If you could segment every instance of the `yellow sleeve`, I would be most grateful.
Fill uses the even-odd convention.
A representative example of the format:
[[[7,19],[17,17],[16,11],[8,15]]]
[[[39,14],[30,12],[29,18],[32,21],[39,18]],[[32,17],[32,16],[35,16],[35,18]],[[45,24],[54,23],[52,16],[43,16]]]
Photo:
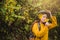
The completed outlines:
[[[55,16],[53,16],[51,17],[52,23],[49,24],[48,28],[51,29],[57,26],[57,20]]]
[[[46,32],[45,33],[46,29],[47,28],[44,28],[39,31],[37,27],[37,24],[35,23],[32,28],[32,31],[36,37],[42,37]]]

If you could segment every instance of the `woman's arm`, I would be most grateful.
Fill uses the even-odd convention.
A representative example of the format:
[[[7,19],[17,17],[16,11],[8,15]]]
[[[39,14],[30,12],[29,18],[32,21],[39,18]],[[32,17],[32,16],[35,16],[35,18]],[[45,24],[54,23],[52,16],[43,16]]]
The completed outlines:
[[[46,29],[46,27],[45,27],[39,31],[37,27],[37,23],[35,23],[32,28],[32,32],[33,32],[35,36],[40,37],[45,36],[43,35],[47,32],[44,31],[48,31]]]
[[[51,16],[52,24],[51,22],[48,26],[49,29],[51,29],[57,26],[57,21],[55,16]]]
[[[51,12],[49,11],[48,11],[50,15],[52,23],[49,23],[48,28],[51,29],[57,26],[57,20],[55,16],[52,16]]]

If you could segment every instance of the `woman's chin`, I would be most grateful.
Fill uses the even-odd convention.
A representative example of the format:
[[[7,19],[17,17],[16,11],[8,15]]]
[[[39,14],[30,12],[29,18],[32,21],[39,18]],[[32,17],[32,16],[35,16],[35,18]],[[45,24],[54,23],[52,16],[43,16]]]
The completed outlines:
[[[44,23],[47,22],[43,20],[40,22]]]

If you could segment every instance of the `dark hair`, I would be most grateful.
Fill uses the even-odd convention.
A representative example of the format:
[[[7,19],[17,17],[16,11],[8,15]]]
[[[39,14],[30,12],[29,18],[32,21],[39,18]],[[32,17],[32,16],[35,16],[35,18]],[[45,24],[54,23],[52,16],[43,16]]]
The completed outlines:
[[[35,23],[39,22],[39,20],[34,20],[34,21],[31,26],[32,27]]]

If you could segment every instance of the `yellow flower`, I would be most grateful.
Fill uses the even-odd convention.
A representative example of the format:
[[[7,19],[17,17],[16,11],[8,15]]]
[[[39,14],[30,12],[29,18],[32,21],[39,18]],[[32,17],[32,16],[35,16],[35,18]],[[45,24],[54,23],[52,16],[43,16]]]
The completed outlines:
[[[45,22],[48,22],[49,20],[50,19],[46,19]]]
[[[38,14],[38,18],[41,19],[43,15],[44,14]]]

